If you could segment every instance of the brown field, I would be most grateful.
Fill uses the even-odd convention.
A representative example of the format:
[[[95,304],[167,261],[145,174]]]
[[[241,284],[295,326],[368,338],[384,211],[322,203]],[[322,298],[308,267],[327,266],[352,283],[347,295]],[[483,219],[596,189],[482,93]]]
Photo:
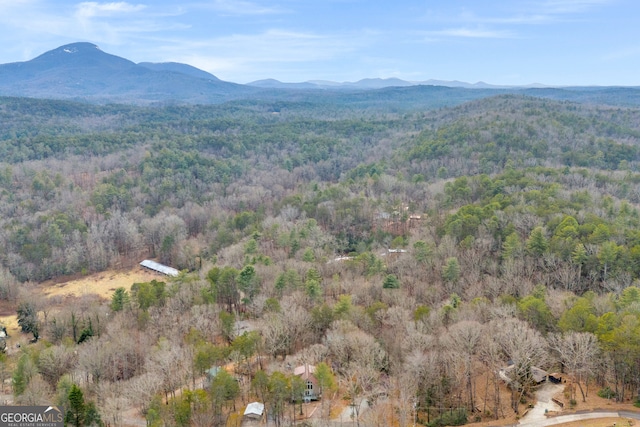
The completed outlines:
[[[43,294],[50,297],[61,296],[72,296],[79,297],[84,295],[93,294],[100,296],[102,298],[109,299],[117,287],[125,287],[128,291],[133,283],[145,282],[164,277],[158,274],[139,267],[131,270],[124,271],[108,271],[94,274],[61,283],[51,283],[45,282],[39,288]]]
[[[77,298],[88,295],[96,295],[101,298],[106,300],[110,299],[114,291],[119,287],[125,287],[128,291],[133,283],[143,282],[147,282],[153,279],[162,279],[164,276],[158,274],[142,268],[138,267],[129,270],[117,270],[107,271],[59,282],[48,281],[38,285],[32,290],[33,294],[66,299],[71,298]],[[3,303],[0,307],[0,324],[6,326],[10,335],[19,335],[18,326],[15,312],[16,307],[8,303]]]

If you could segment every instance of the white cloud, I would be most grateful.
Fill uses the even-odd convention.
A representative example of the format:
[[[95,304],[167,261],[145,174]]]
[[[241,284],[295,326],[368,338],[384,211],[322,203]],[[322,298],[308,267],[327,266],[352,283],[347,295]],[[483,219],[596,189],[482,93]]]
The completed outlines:
[[[429,32],[425,33],[429,35],[444,36],[466,38],[511,38],[514,36],[512,32],[504,30],[491,30],[481,29],[459,28],[451,28],[449,29]]]
[[[544,24],[556,19],[551,15],[543,13],[519,13],[501,17],[497,16],[489,17],[476,15],[474,12],[464,10],[455,20],[457,22],[471,23],[479,25],[484,24],[509,25],[524,24],[529,25]]]
[[[460,27],[448,28],[440,30],[424,32],[428,42],[433,42],[433,36],[467,38],[522,38],[522,32],[525,27],[545,25],[556,25],[574,20],[579,15],[583,15],[593,11],[596,7],[606,5],[616,0],[533,0],[526,3],[510,3],[495,8],[488,17],[480,14],[468,7],[464,7],[456,12],[439,14],[431,12],[425,17],[424,21],[442,25],[460,25]]]
[[[83,2],[75,5],[73,14],[68,20],[68,36],[77,39],[94,41],[100,45],[108,45],[121,46],[125,44],[146,43],[140,36],[145,33],[145,38],[154,33],[161,34],[166,31],[185,30],[191,26],[174,19],[166,19],[182,15],[184,11],[181,7],[159,8],[152,8],[144,4],[136,4],[125,2]]]
[[[282,64],[282,68],[290,68],[297,65],[305,66],[322,61],[347,60],[349,56],[362,47],[374,45],[379,36],[376,32],[340,33],[322,34],[307,32],[300,32],[277,29],[273,29],[253,34],[239,34],[198,41],[182,40],[164,41],[162,51],[155,53],[165,60],[187,63],[211,72],[221,78],[234,81],[249,81],[252,75],[264,76],[264,70]]]
[[[587,11],[593,7],[610,3],[613,0],[547,0],[539,4],[539,7],[542,13],[553,14],[568,14],[579,13]]]
[[[254,2],[241,0],[215,0],[208,6],[215,10],[225,14],[236,15],[261,15],[282,13],[285,11],[276,7],[269,7],[263,6]]]
[[[616,0],[540,0],[521,5],[515,3],[504,7],[501,14],[499,9],[494,11],[494,16],[483,16],[466,7],[457,13],[437,16],[431,15],[426,18],[427,21],[473,24],[477,25],[508,26],[537,25],[563,22],[569,19],[573,19],[570,15],[584,14],[599,6],[608,4]]]
[[[140,11],[147,7],[144,5],[134,5],[129,3],[123,2],[100,3],[94,2],[83,2],[76,5],[76,11],[75,16],[80,20],[89,19],[95,17],[108,17],[121,14],[127,14]]]
[[[37,11],[38,3],[32,0],[0,0],[0,22],[6,23],[8,25],[12,25],[12,22],[15,18],[21,21],[27,19],[27,17],[23,15],[32,11]]]
[[[34,3],[34,1],[32,0],[0,0],[0,8],[1,6],[4,11],[6,8],[9,8],[21,5],[25,5]]]
[[[46,0],[0,0],[0,39],[4,44],[3,54],[5,59],[1,63],[28,60],[50,49],[63,44],[79,41],[87,41],[95,43],[106,51],[128,57],[126,48],[119,52],[115,47],[128,46],[148,46],[140,49],[145,54],[154,49],[166,38],[166,32],[183,32],[191,27],[182,20],[174,18],[184,14],[186,10],[181,5],[142,4],[142,0],[106,2],[96,1],[79,2],[71,0],[56,1]],[[161,37],[151,47],[146,43],[154,36]]]
[[[11,52],[15,60],[22,60],[31,59],[34,55],[44,52],[43,46],[50,46],[51,36],[65,35],[69,34],[69,17],[61,14],[51,13],[46,2],[39,0],[28,0],[8,1],[0,0],[0,38],[3,42],[4,53]]]
[[[191,46],[187,51],[210,51],[219,52],[231,57],[242,58],[247,61],[290,62],[295,62],[333,58],[338,55],[347,53],[366,43],[369,36],[365,34],[336,34],[326,35],[307,32],[299,32],[276,29],[271,29],[259,34],[238,34],[202,41],[199,46]]]

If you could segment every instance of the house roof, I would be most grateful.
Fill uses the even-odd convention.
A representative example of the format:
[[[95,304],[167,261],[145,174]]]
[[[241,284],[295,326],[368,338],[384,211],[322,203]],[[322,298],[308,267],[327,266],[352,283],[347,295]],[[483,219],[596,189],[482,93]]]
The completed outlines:
[[[313,365],[306,364],[306,365],[299,366],[294,369],[294,375],[299,376],[303,379],[308,379],[315,373],[316,367]]]
[[[253,402],[249,404],[248,404],[244,412],[244,415],[251,415],[262,416],[262,415],[264,411],[264,404],[259,402]]]
[[[531,368],[531,374],[534,380],[538,383],[543,382],[546,378],[548,374],[547,373],[547,372],[537,367],[533,366]]]
[[[537,383],[540,383],[546,380],[548,373],[544,370],[540,368],[535,366],[531,366],[530,371],[532,379]],[[505,368],[500,370],[502,378],[502,374],[503,372],[508,379],[507,374],[514,370],[515,366],[511,360],[509,366]],[[508,382],[511,382],[510,378]]]
[[[311,373],[309,374],[315,373],[315,366],[313,365],[305,364],[307,365],[302,365],[295,368],[294,371],[294,375],[302,375],[306,373]]]
[[[139,264],[142,266],[169,276],[176,277],[179,275],[179,271],[177,269],[170,267],[164,265],[151,260],[144,260]]]

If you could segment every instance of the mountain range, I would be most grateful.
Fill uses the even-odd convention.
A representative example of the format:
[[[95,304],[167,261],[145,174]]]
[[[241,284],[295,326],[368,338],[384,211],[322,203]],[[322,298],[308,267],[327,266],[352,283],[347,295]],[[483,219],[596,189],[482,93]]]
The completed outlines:
[[[29,61],[4,64],[0,66],[0,95],[45,98],[89,100],[96,102],[159,102],[168,100],[203,103],[219,102],[237,96],[242,96],[256,90],[248,86],[222,81],[210,74],[189,65],[174,63],[143,63],[137,64],[129,60],[103,52],[94,44],[82,42],[63,46],[45,53]]]
[[[96,44],[80,42],[61,46],[28,61],[0,64],[0,96],[7,96],[73,100],[96,103],[165,104],[169,103],[188,104],[212,104],[241,99],[255,99],[279,101],[307,101],[349,104],[394,104],[398,107],[417,106],[441,107],[496,94],[513,93],[580,102],[594,102],[618,105],[640,105],[640,89],[611,87],[553,88],[538,84],[517,87],[493,85],[482,82],[468,83],[457,81],[432,80],[412,82],[395,78],[381,79],[365,79],[355,82],[335,82],[320,80],[297,83],[285,83],[272,79],[259,80],[245,85],[224,81],[207,72],[186,64],[171,62],[162,63],[134,62],[102,51]]]
[[[523,86],[492,85],[484,82],[470,83],[455,80],[451,81],[430,79],[425,81],[408,81],[397,78],[367,78],[354,82],[337,82],[321,80],[315,80],[299,83],[286,83],[273,79],[267,79],[255,81],[247,84],[250,86],[265,88],[306,89],[380,89],[388,87],[405,87],[425,85],[428,86],[440,86],[473,89],[488,89],[539,88],[550,87],[545,85],[535,83]]]

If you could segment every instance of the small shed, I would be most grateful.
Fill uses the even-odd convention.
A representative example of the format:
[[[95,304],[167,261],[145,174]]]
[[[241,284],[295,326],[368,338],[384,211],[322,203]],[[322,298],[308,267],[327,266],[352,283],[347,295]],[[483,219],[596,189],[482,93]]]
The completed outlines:
[[[179,271],[176,269],[159,263],[151,260],[143,260],[140,264],[141,266],[149,269],[153,271],[173,277],[177,277],[179,275]]]
[[[264,404],[259,402],[253,402],[248,404],[244,412],[243,416],[250,419],[258,420],[262,418],[264,411]]]

